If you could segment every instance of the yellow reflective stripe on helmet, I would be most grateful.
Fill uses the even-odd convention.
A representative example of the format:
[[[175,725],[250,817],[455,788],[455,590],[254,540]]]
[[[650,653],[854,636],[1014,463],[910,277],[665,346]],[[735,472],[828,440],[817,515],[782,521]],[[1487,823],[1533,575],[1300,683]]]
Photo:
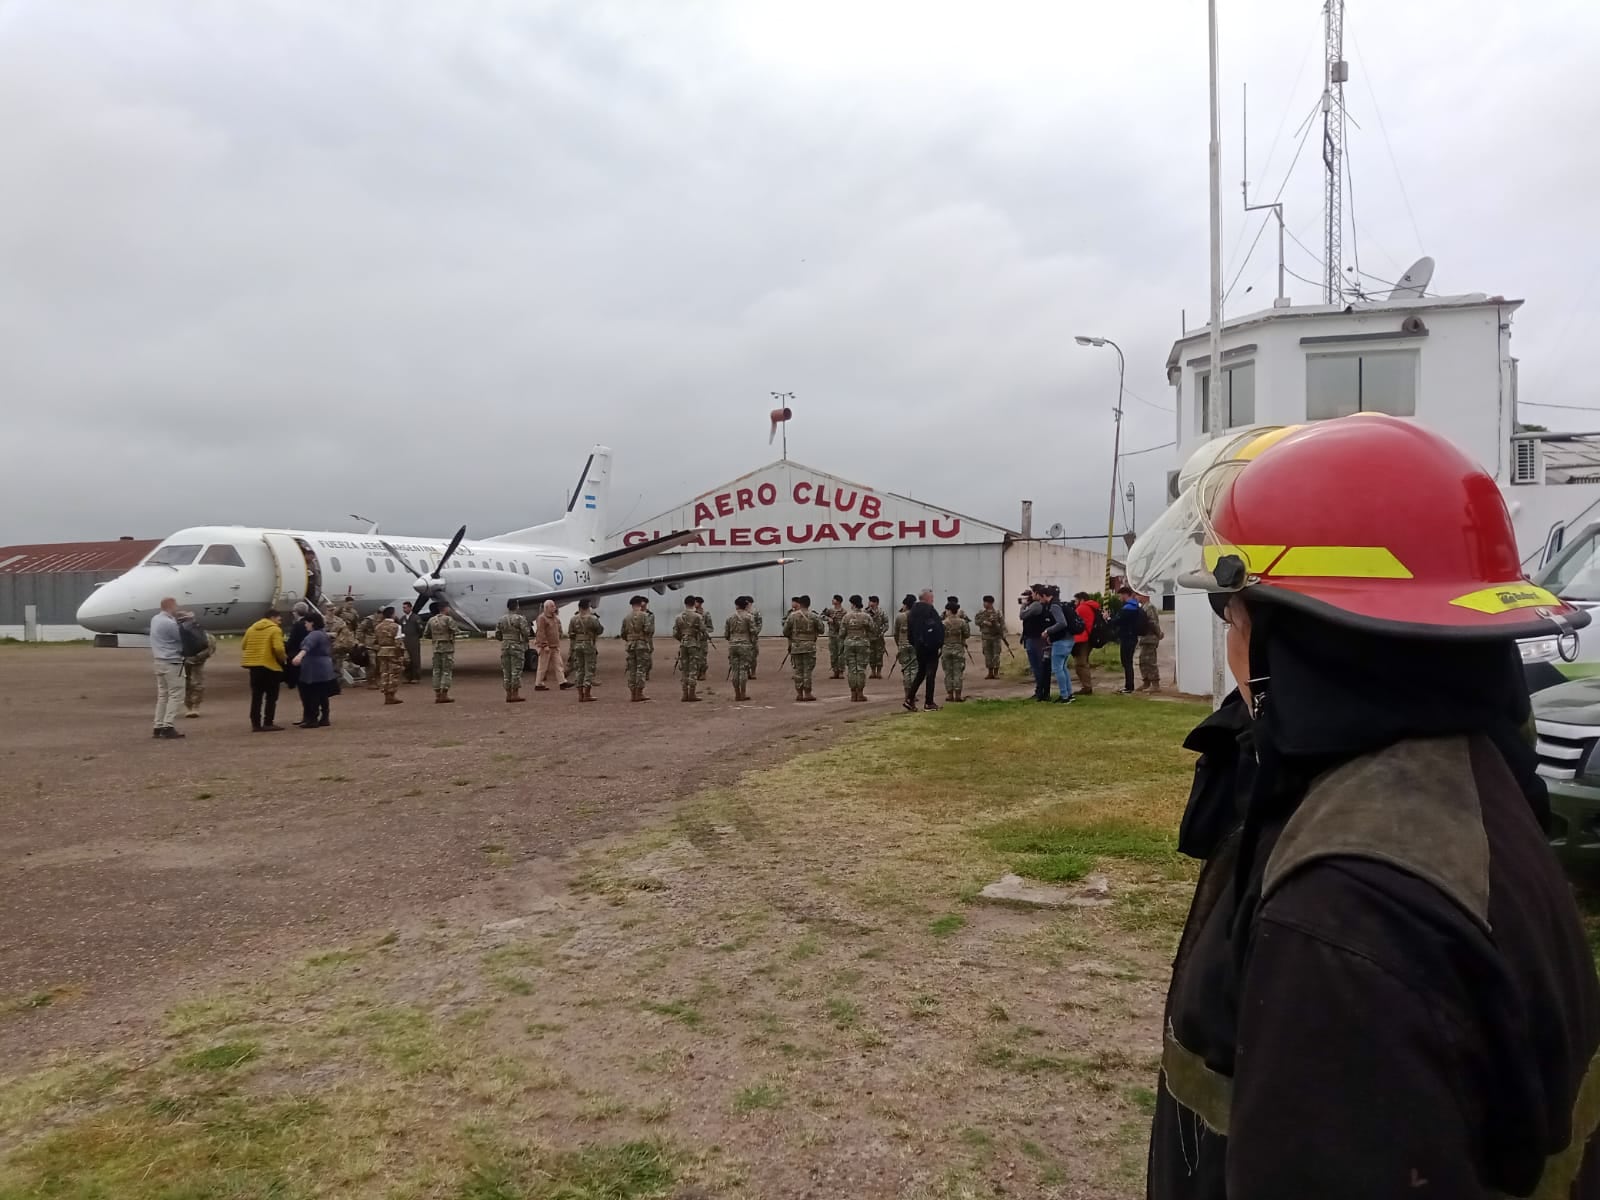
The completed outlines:
[[[1388,547],[1336,546],[1302,546],[1288,548],[1270,569],[1273,577],[1392,579],[1410,579],[1414,577]]]
[[[1268,448],[1292,434],[1304,428],[1303,424],[1279,427],[1265,432],[1245,443],[1236,450],[1232,457],[1241,460],[1253,460]]]
[[[1545,589],[1524,581],[1516,581],[1483,589],[1452,599],[1450,603],[1473,611],[1492,615],[1532,607],[1560,607],[1562,603],[1558,597]]]
[[[1204,546],[1204,559],[1207,570],[1214,570],[1221,557],[1231,555],[1239,557],[1245,565],[1247,573],[1260,575],[1286,550],[1284,545],[1254,545],[1242,546],[1223,543]]]

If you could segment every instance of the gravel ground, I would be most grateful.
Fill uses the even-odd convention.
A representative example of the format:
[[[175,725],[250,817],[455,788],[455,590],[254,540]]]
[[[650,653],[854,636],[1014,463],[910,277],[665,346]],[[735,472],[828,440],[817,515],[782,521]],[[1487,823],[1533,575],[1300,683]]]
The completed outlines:
[[[765,646],[753,703],[734,705],[720,645],[714,650],[708,701],[692,708],[677,702],[670,643],[658,647],[654,704],[628,704],[619,645],[602,647],[596,705],[578,705],[575,692],[532,694],[526,705],[504,705],[494,644],[463,645],[453,706],[435,706],[426,686],[404,688],[402,707],[384,708],[378,693],[356,688],[335,700],[332,729],[253,735],[246,719],[248,697],[234,642],[210,665],[203,718],[183,721],[184,742],[155,741],[148,735],[154,688],[145,651],[25,646],[1,650],[0,878],[9,917],[0,933],[0,1012],[50,996],[49,1010],[24,1023],[0,1020],[0,1052],[17,1065],[62,1046],[89,1047],[122,1037],[157,1006],[226,977],[248,976],[282,957],[362,931],[464,909],[487,920],[524,902],[545,876],[556,886],[557,859],[581,846],[632,829],[701,786],[824,744],[848,723],[898,708],[899,678],[869,684],[870,704],[850,705],[845,683],[818,676],[819,704],[797,705],[779,662],[782,644]],[[969,675],[969,693],[1017,692],[1016,683],[987,683]],[[515,895],[499,876],[517,863]],[[299,713],[292,701],[280,713],[284,725]]]

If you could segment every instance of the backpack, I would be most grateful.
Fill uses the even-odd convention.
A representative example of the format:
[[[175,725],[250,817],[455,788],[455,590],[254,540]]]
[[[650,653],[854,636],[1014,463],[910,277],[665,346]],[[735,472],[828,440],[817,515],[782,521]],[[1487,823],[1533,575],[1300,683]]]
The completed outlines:
[[[1077,612],[1076,607],[1069,604],[1064,603],[1061,605],[1068,636],[1075,638],[1084,632],[1085,626],[1081,615]]]
[[[910,627],[909,632],[913,645],[925,650],[941,649],[945,641],[945,629],[942,619],[935,618],[931,620],[924,618]]]
[[[194,657],[208,653],[209,644],[205,630],[193,621],[179,622],[181,649],[184,657]]]
[[[1090,629],[1089,644],[1092,649],[1099,649],[1111,643],[1114,639],[1114,622],[1101,610]]]

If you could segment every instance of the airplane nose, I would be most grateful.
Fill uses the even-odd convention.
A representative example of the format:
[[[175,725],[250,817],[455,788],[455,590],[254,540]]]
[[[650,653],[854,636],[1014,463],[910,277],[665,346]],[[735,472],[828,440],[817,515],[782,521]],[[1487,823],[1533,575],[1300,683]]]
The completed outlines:
[[[141,615],[127,586],[120,580],[114,580],[100,586],[81,604],[76,615],[77,623],[88,630],[98,633],[119,633],[142,632]]]

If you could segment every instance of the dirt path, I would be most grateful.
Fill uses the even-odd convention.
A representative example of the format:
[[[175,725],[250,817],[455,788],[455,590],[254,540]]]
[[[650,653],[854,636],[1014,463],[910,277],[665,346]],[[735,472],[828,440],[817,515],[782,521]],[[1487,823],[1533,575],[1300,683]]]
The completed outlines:
[[[55,647],[0,650],[0,774],[0,880],[10,917],[0,934],[0,1003],[14,1005],[49,995],[61,1000],[22,1030],[0,1021],[0,1055],[33,1057],[61,1044],[93,1046],[160,1000],[203,987],[220,975],[250,973],[274,957],[450,907],[492,914],[556,879],[553,860],[582,843],[637,827],[682,795],[828,741],[844,726],[896,707],[898,679],[873,684],[870,705],[849,705],[844,683],[819,679],[816,705],[796,705],[770,648],[751,704],[734,706],[730,687],[713,677],[706,704],[681,705],[669,677],[671,649],[658,648],[654,704],[628,705],[619,649],[603,647],[596,705],[577,705],[574,693],[545,693],[518,707],[503,704],[495,646],[476,642],[463,647],[454,706],[435,706],[425,686],[405,688],[403,707],[383,709],[376,693],[356,689],[335,700],[332,729],[254,736],[246,722],[247,693],[230,644],[210,669],[203,719],[183,722],[185,742],[156,742],[148,734],[153,691],[144,652]],[[975,683],[970,690],[1016,691],[1016,685]],[[503,879],[516,864],[514,894]]]

